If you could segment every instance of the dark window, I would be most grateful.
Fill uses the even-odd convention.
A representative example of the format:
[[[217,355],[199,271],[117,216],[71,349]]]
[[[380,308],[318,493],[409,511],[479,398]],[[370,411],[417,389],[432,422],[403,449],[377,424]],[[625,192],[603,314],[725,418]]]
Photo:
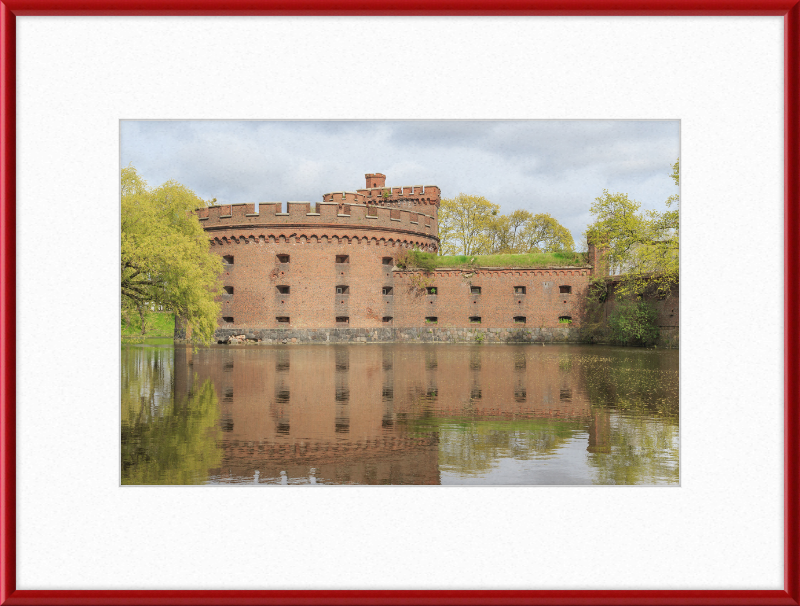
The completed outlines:
[[[526,400],[526,389],[522,387],[516,387],[514,395],[515,401],[520,402],[525,402]]]
[[[349,402],[350,398],[350,393],[348,388],[344,387],[337,387],[335,393],[335,398],[336,402]]]
[[[223,287],[225,294],[232,295],[234,294],[234,287],[230,286],[225,286]]]
[[[560,392],[560,400],[571,400],[572,398],[572,389],[561,389]]]
[[[280,317],[276,317],[276,321],[279,323],[289,323],[291,318],[282,316]]]
[[[393,294],[393,290],[392,287],[383,287],[382,290],[382,294],[385,295],[391,295]]]
[[[470,323],[481,323],[481,317],[470,317],[469,319]]]
[[[336,323],[342,324],[346,324],[349,323],[349,317],[336,317]]]
[[[515,286],[514,289],[514,293],[517,295],[522,295],[526,294],[526,287],[524,286]]]
[[[290,431],[290,424],[288,423],[283,423],[279,422],[277,425],[276,432],[278,434],[285,435],[289,435]]]
[[[223,256],[223,262],[226,264],[230,265],[234,264],[234,257],[231,255],[227,255]]]
[[[472,286],[470,289],[471,294],[473,295],[477,295],[481,294],[481,287]]]
[[[393,321],[393,317],[383,317],[381,321],[385,324],[391,324]]]
[[[391,257],[383,257],[382,260],[382,264],[385,265],[393,265],[393,258]]]
[[[438,317],[426,317],[425,320],[426,323],[437,323],[438,321]]]
[[[290,286],[282,285],[276,286],[278,293],[283,294],[290,294]]]
[[[223,317],[222,320],[227,323],[232,323],[234,322],[234,318],[232,317]]]
[[[570,294],[571,292],[571,286],[567,285],[561,285],[559,288],[559,292],[562,294]]]
[[[426,287],[427,294],[430,295],[436,295],[437,293],[437,288],[435,287]]]
[[[290,261],[290,256],[285,254],[278,254],[277,256],[278,262],[283,264],[285,263],[289,263]]]
[[[477,400],[482,399],[482,392],[480,388],[473,388],[470,394],[470,398],[473,400]]]
[[[525,324],[526,322],[526,317],[524,316],[515,316],[513,319],[515,324]]]
[[[349,287],[344,285],[338,285],[340,286],[336,286],[336,294],[349,294]]]
[[[342,263],[349,263],[349,255],[337,255],[335,258],[335,263],[339,264]]]
[[[569,316],[562,316],[560,317],[559,318],[559,323],[562,324],[571,324],[573,319]]]

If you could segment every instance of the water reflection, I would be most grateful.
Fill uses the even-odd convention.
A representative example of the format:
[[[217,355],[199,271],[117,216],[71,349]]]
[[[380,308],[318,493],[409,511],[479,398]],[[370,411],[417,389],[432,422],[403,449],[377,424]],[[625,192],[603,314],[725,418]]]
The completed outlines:
[[[141,345],[122,346],[122,482],[128,484],[234,483],[239,484],[667,484],[678,482],[678,352],[592,346],[399,345],[272,346],[189,348]]]

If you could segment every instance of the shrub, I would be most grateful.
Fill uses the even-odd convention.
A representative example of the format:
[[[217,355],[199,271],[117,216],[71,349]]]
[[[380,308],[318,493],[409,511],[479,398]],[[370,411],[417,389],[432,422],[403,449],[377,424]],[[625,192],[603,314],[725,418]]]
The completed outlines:
[[[656,323],[657,319],[657,312],[653,305],[644,300],[620,300],[609,315],[608,320],[612,340],[621,344],[646,346],[656,343],[659,337],[659,329]]]

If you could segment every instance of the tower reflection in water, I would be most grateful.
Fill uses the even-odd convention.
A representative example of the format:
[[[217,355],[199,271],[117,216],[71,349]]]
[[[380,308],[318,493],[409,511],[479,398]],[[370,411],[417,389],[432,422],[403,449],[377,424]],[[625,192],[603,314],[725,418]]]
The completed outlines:
[[[595,347],[560,347],[385,344],[381,345],[259,346],[161,349],[161,354],[175,353],[169,364],[172,380],[160,376],[159,394],[172,382],[171,402],[146,422],[137,426],[142,407],[125,405],[148,390],[140,385],[127,389],[123,366],[123,483],[438,484],[447,478],[480,479],[506,459],[523,463],[529,471],[571,452],[582,471],[567,483],[677,483],[677,356],[602,358]],[[622,397],[646,405],[646,415],[621,413],[605,405]],[[171,420],[160,422],[164,435],[147,431],[172,405]],[[128,367],[139,372],[158,358],[158,354]],[[171,452],[163,445],[187,440],[181,452]],[[128,353],[129,357],[149,356],[145,347]],[[675,414],[651,410],[659,402]]]

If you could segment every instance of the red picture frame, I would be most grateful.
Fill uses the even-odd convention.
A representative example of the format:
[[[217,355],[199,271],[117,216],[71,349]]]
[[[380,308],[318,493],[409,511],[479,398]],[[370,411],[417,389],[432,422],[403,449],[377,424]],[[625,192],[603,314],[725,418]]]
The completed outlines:
[[[800,230],[800,0],[497,0],[432,0],[422,5],[408,0],[261,0],[84,0],[8,0],[0,2],[0,34],[3,38],[0,65],[0,327],[0,553],[0,601],[2,605],[78,604],[82,605],[121,604],[283,604],[287,605],[346,604],[499,604],[601,605],[610,604],[715,604],[800,605],[800,378],[800,316],[800,243],[798,237]],[[784,358],[785,393],[784,590],[672,590],[390,591],[310,590],[276,591],[136,590],[132,591],[62,590],[16,590],[16,447],[15,374],[16,324],[15,292],[16,158],[16,56],[16,16],[30,15],[606,15],[712,15],[782,16],[784,20],[785,149]]]

